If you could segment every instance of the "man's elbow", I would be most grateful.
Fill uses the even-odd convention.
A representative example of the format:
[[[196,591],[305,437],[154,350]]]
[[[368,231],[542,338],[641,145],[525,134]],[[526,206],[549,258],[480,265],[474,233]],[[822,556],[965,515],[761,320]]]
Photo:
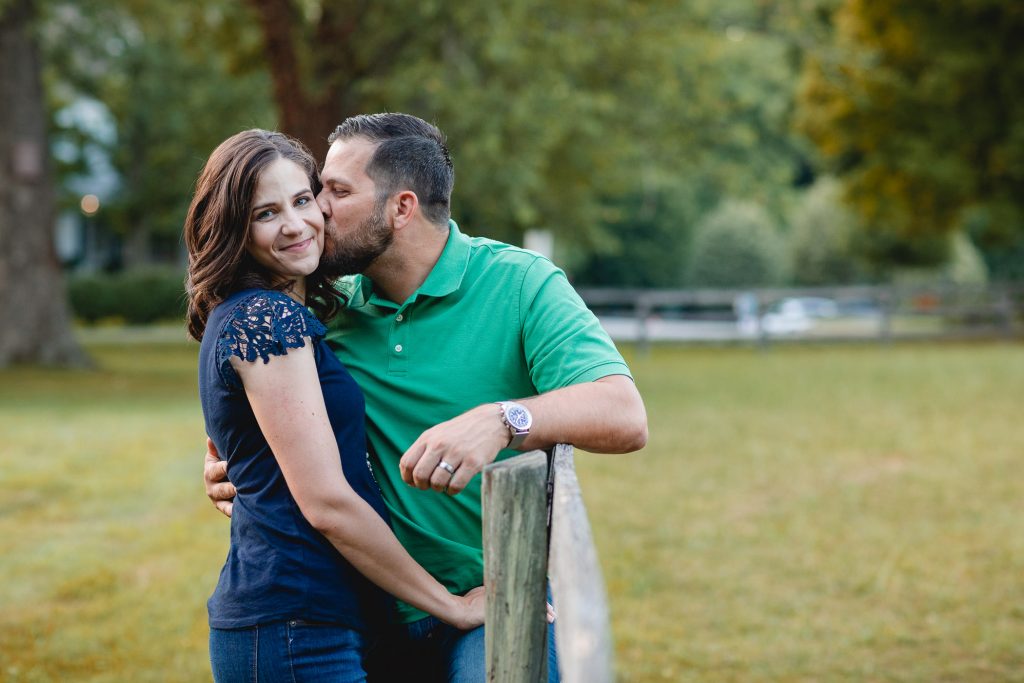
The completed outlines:
[[[637,428],[634,441],[633,446],[630,450],[635,451],[643,449],[647,444],[649,435],[646,415],[644,415]]]
[[[648,439],[648,422],[645,408],[638,394],[634,394],[634,398],[626,403],[619,412],[620,419],[613,437],[614,445],[610,452],[627,453],[642,450],[646,446]]]
[[[648,439],[648,425],[646,409],[642,398],[631,378],[615,377],[616,395],[614,402],[616,406],[615,411],[619,418],[614,438],[615,444],[613,452],[626,453],[641,450],[646,446]]]
[[[621,444],[622,448],[621,452],[625,453],[637,451],[642,449],[646,446],[648,439],[648,429],[646,415],[642,414],[636,419],[632,420],[628,426],[623,429]]]

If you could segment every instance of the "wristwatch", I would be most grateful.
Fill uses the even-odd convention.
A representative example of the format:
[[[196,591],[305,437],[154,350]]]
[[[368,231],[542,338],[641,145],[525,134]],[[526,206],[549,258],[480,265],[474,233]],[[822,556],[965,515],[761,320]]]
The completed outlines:
[[[518,448],[529,434],[533,419],[532,415],[526,407],[516,402],[507,401],[496,404],[500,407],[503,422],[511,432],[511,439],[506,448]]]

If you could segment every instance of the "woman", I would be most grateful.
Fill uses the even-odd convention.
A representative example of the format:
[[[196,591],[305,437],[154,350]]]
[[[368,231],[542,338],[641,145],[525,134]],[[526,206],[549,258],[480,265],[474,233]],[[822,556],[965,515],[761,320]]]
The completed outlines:
[[[251,129],[229,138],[213,152],[200,175],[183,231],[188,252],[189,333],[200,342],[199,385],[207,432],[224,458],[237,492],[232,514],[230,551],[209,604],[211,660],[215,681],[268,680],[363,681],[362,656],[367,633],[386,618],[390,606],[385,591],[461,629],[476,627],[484,620],[482,587],[462,597],[452,595],[407,554],[389,528],[385,507],[367,462],[362,393],[323,340],[325,328],[306,306],[325,319],[337,311],[337,294],[327,276],[317,270],[324,243],[324,219],[314,199],[318,185],[315,161],[301,145],[279,133]]]

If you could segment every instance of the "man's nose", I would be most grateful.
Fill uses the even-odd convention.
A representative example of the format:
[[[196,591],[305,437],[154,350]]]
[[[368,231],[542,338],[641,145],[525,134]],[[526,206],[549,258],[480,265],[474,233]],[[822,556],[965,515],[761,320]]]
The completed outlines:
[[[316,196],[316,201],[321,211],[325,217],[329,217],[331,215],[330,208],[330,204],[326,195],[326,189],[322,189]]]

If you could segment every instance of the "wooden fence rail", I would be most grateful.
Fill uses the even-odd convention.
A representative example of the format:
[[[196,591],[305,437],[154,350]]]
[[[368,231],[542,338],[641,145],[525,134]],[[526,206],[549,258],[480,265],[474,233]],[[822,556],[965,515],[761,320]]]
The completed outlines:
[[[557,619],[555,623],[560,678],[567,683],[609,683],[614,680],[613,649],[605,590],[573,463],[573,448],[567,445],[557,445],[550,457],[539,450],[487,466],[483,475],[485,581],[488,591],[485,637],[488,681],[499,683],[537,683],[547,680],[545,601],[547,580],[549,576]],[[547,528],[548,519],[551,525],[549,558]],[[547,482],[553,482],[549,502]]]
[[[993,284],[986,286],[923,285],[734,289],[649,290],[637,289],[583,288],[578,290],[582,298],[596,313],[632,321],[631,326],[617,328],[620,339],[634,339],[643,351],[651,341],[729,341],[762,343],[780,338],[831,341],[914,339],[951,339],[993,337],[1019,337],[1024,335],[1024,286],[1017,284]],[[827,299],[835,303],[837,317],[848,322],[860,320],[858,325],[825,323],[805,333],[777,332],[764,324],[772,317],[774,308],[787,300],[808,298]],[[697,323],[690,332],[666,330],[661,337],[651,322]],[[749,326],[740,325],[741,302],[752,308]],[[701,332],[700,324],[712,323]]]

